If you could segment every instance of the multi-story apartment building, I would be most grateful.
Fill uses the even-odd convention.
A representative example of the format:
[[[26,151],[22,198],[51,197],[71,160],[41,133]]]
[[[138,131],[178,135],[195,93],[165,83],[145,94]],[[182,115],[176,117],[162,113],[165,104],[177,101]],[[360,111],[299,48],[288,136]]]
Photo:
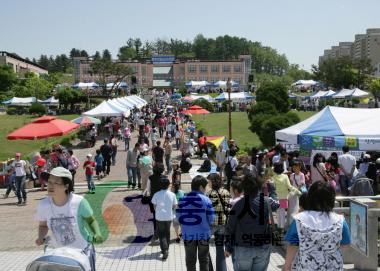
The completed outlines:
[[[18,74],[18,75],[22,77],[25,73],[30,72],[34,73],[39,76],[39,75],[44,74],[48,74],[48,71],[44,68],[38,65],[15,54],[6,52],[4,51],[0,51],[0,65],[7,65],[13,68],[14,72]]]
[[[332,46],[331,49],[324,51],[324,55],[319,57],[319,63],[321,63],[327,59],[331,58],[335,58],[343,56],[350,56],[354,60],[363,59],[368,58],[375,69],[374,76],[380,76],[380,28],[375,28],[371,29],[367,29],[365,34],[356,34],[354,42],[340,42],[338,46]]]
[[[248,80],[251,69],[252,60],[250,55],[240,55],[239,59],[226,61],[205,61],[189,59],[177,59],[173,56],[166,56],[158,55],[151,58],[139,61],[135,60],[120,62],[130,67],[134,70],[137,84],[144,87],[170,87],[174,88],[182,86],[189,81],[207,81],[211,83],[221,80],[225,81],[230,78],[240,84],[240,89],[247,89],[248,85]],[[75,78],[75,82],[84,82],[97,81],[98,76],[90,73],[90,66],[91,60],[86,58],[79,58],[74,58]],[[110,78],[111,82],[115,78]]]

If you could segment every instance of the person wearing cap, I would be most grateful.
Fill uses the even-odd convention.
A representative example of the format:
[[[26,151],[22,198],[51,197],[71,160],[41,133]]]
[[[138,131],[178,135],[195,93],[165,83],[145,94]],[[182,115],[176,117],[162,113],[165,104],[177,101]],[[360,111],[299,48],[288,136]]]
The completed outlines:
[[[84,162],[83,169],[85,169],[85,173],[88,186],[89,193],[94,194],[95,192],[95,187],[93,179],[94,169],[96,165],[96,164],[92,159],[92,154],[87,154],[86,158],[88,159]]]
[[[15,159],[12,163],[11,165],[12,169],[16,174],[16,193],[18,200],[18,205],[26,204],[27,198],[27,194],[25,189],[26,179],[26,171],[27,165],[26,161],[21,159],[21,153],[16,153],[15,155]]]
[[[49,173],[43,171],[42,176],[47,180],[48,188],[48,195],[39,202],[36,218],[39,222],[38,232],[38,236],[35,242],[37,246],[44,244],[45,239],[50,229],[55,247],[68,247],[83,250],[90,246],[89,257],[92,269],[90,270],[95,270],[95,250],[92,243],[101,243],[103,240],[97,220],[95,219],[93,211],[87,200],[83,197],[73,193],[72,175],[70,171],[62,167],[56,167]]]

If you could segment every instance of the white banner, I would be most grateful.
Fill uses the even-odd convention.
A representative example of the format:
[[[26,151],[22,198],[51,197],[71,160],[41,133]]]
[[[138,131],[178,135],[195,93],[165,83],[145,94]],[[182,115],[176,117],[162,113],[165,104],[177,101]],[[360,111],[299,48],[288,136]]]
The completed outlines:
[[[366,138],[360,138],[358,139],[359,143],[359,149],[361,150],[376,151],[380,151],[380,139]]]

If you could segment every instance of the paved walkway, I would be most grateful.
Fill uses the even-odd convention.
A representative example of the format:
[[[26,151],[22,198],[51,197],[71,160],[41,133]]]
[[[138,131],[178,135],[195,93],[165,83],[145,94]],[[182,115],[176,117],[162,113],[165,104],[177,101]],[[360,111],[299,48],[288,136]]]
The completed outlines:
[[[102,206],[102,213],[109,230],[109,238],[102,244],[96,246],[97,254],[97,270],[105,271],[114,270],[186,270],[185,263],[185,255],[183,243],[178,244],[174,242],[170,245],[169,256],[168,260],[162,263],[161,259],[159,245],[151,246],[148,238],[153,234],[153,223],[148,219],[152,218],[147,205],[141,205],[139,196],[141,191],[128,189],[125,185],[120,187],[111,188],[104,200]],[[34,245],[37,234],[37,223],[34,218],[39,200],[47,194],[33,189],[28,192],[28,205],[20,207],[16,206],[17,198],[0,199],[0,270],[15,271],[25,270],[26,265],[37,257],[42,255],[42,248]],[[101,183],[111,181],[127,181],[127,176],[125,166],[126,155],[123,142],[120,142],[116,165],[112,167],[110,175],[103,179]],[[282,249],[274,248],[271,257],[269,270],[280,270],[284,262],[284,257]],[[83,169],[77,171],[75,193],[84,194],[87,190]],[[75,155],[83,162],[87,153],[95,154],[96,148],[90,149],[78,149],[74,150]],[[182,175],[183,189],[189,191],[191,178],[189,174]],[[211,244],[211,256],[215,260],[215,247]],[[232,270],[231,258],[227,259],[228,270]],[[194,158],[193,163],[195,167],[203,162]],[[173,241],[175,236],[173,227],[171,234]],[[98,141],[96,147],[99,147],[103,142]],[[174,156],[179,155],[178,151],[174,151]],[[0,195],[4,194],[5,190],[1,189]],[[134,138],[131,147],[136,142]],[[99,186],[97,191],[102,190]]]

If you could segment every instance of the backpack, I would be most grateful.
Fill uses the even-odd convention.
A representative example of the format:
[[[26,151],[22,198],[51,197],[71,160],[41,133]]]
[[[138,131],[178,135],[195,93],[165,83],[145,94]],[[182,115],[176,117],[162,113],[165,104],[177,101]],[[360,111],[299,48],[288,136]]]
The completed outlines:
[[[58,157],[58,166],[64,167],[64,168],[68,169],[68,164],[69,166],[68,159],[65,157]]]
[[[373,180],[370,179],[365,177],[359,177],[353,185],[349,188],[351,197],[352,196],[373,196],[374,194],[374,192],[372,186]]]

